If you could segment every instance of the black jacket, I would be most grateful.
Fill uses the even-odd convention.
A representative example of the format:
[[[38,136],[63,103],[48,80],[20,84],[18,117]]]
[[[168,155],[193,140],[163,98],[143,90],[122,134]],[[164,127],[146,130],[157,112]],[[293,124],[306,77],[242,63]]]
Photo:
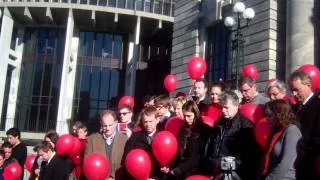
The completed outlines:
[[[197,104],[198,106],[199,111],[202,113],[207,109],[207,107],[211,105],[212,104],[212,100],[211,99],[207,94],[204,99]],[[198,100],[198,97],[194,96],[192,97],[195,102],[199,101]]]
[[[125,159],[127,155],[131,150],[136,149],[141,149],[147,152],[151,160],[152,166],[152,170],[150,174],[150,178],[160,179],[164,174],[160,171],[160,167],[161,168],[159,164],[156,160],[153,154],[151,144],[150,142],[150,145],[147,139],[147,135],[146,132],[142,131],[134,133],[133,133],[131,137],[128,140],[125,146],[125,147],[122,159],[122,164],[125,168]],[[128,172],[126,172],[125,179],[134,179],[134,178],[130,176]],[[155,137],[158,132],[158,131],[153,135],[153,139]]]
[[[320,93],[315,93],[307,102],[297,113],[297,124],[300,129],[302,134],[302,138],[298,145],[298,156],[296,162],[296,174],[298,180],[303,179],[320,179],[320,176],[317,175],[315,167],[315,160],[320,154]]]
[[[43,163],[41,166],[39,180],[68,180],[69,178],[69,174],[72,170],[72,166],[69,160],[64,159],[56,154],[55,154],[51,160],[48,164]]]
[[[185,137],[184,133],[184,128],[188,128],[184,126],[180,131],[179,135],[178,136],[178,151],[174,160],[170,165],[170,169],[174,171],[174,177],[169,176],[165,179],[179,179],[183,180],[188,176],[196,174],[198,170],[198,166],[200,158],[201,148],[202,141],[198,132],[193,132],[190,137]]]
[[[245,118],[241,115],[237,114],[233,119],[229,120],[222,118],[219,120],[213,129],[210,137],[206,143],[204,149],[204,158],[202,162],[204,167],[207,174],[216,176],[221,172],[220,161],[221,157],[232,156],[236,158],[236,172],[240,177],[241,179],[246,180],[256,179],[259,171],[261,157],[261,153],[258,145],[255,140],[254,135],[253,126],[250,121]]]

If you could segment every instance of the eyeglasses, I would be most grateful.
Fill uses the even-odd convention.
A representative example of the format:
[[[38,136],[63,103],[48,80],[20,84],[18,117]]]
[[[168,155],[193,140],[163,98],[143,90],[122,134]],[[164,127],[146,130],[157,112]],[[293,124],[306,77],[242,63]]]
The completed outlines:
[[[132,112],[119,112],[120,117],[122,114],[124,116]]]

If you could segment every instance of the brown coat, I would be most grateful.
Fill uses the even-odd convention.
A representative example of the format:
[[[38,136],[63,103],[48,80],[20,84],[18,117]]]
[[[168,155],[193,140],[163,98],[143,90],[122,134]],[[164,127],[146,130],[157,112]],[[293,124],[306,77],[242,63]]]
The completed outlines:
[[[112,150],[111,151],[111,155],[112,159],[110,161],[109,159],[110,165],[110,176],[115,177],[116,172],[118,171],[121,166],[121,161],[123,154],[124,148],[128,137],[123,134],[116,132],[113,142]],[[106,146],[106,142],[102,134],[98,133],[93,133],[95,134],[90,135],[87,140],[87,144],[85,152],[85,157],[91,153],[96,152],[98,152],[104,155],[108,158],[107,154]]]

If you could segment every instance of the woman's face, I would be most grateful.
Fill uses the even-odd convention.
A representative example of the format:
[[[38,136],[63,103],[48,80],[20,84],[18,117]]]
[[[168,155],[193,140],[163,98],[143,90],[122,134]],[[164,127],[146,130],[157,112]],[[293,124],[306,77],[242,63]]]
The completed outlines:
[[[221,94],[221,90],[220,87],[212,87],[210,92],[210,96],[211,98],[213,103],[219,103],[219,95]]]
[[[182,119],[184,118],[182,108],[182,104],[179,103],[178,102],[174,108],[174,111],[177,116]]]
[[[189,125],[193,125],[195,117],[195,114],[193,112],[189,111],[187,111],[183,110],[184,119],[187,124]]]
[[[279,89],[280,88],[274,87],[272,87],[268,89],[268,95],[271,100],[283,99],[284,98],[286,94]]]

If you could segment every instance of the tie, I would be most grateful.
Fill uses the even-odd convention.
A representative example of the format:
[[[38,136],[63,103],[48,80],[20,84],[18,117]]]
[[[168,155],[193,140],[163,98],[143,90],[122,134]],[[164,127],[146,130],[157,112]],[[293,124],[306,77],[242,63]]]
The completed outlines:
[[[149,145],[150,145],[152,141],[152,137],[147,135],[146,137]]]

